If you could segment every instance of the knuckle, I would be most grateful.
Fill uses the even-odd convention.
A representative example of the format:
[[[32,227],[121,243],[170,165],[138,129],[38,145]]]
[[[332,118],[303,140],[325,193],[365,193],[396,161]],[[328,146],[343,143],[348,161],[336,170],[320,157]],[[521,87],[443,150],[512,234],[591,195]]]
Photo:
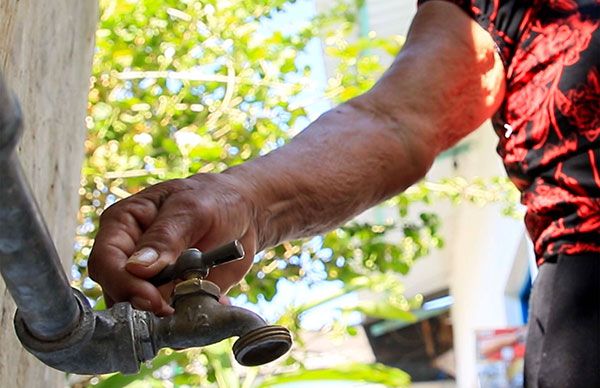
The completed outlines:
[[[117,214],[119,213],[120,202],[113,204],[102,211],[99,218],[99,222],[101,225],[111,219]]]
[[[121,211],[119,212],[115,212],[110,218],[116,222],[122,225],[126,225],[130,224],[132,220],[132,216],[130,212],[126,209],[121,209]]]
[[[197,214],[203,211],[205,207],[201,199],[196,196],[191,192],[183,192],[172,199],[177,203],[179,208],[181,209],[183,213],[188,214]]]
[[[151,200],[143,197],[137,198],[132,198],[132,201],[127,206],[126,210],[133,218],[137,222],[145,227],[155,218],[158,212],[158,208],[156,204]]]
[[[151,231],[149,232],[156,235],[165,236],[170,236],[174,234],[175,232],[175,227],[173,223],[171,222],[164,221],[164,222],[157,223],[153,225]]]
[[[172,194],[179,191],[184,190],[188,188],[188,184],[186,183],[186,179],[174,179],[159,183],[147,189],[149,191],[151,190],[160,192],[166,195]]]
[[[149,199],[142,196],[133,195],[133,196],[118,202],[105,209],[100,216],[99,221],[101,225],[114,221],[114,222],[128,225],[134,222],[140,221],[156,214],[157,209],[154,203]]]
[[[115,203],[104,209],[99,218],[100,224],[105,223],[112,220],[118,221],[123,221],[124,213],[128,213],[128,208],[131,201],[131,197],[126,199],[125,199]]]
[[[178,232],[178,228],[175,222],[169,221],[165,221],[154,224],[152,227],[146,234],[143,239],[149,244],[152,245],[156,245],[172,249],[171,244],[177,243],[181,239],[181,235]]]

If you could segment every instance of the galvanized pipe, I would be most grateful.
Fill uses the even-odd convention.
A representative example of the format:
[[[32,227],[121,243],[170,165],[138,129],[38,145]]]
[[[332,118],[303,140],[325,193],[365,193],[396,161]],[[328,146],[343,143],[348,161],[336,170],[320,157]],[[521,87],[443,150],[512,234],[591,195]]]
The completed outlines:
[[[36,337],[47,340],[60,338],[71,332],[78,322],[80,310],[61,265],[58,255],[24,175],[15,149],[22,130],[20,110],[14,96],[8,92],[0,76],[0,272],[10,292],[29,331]]]

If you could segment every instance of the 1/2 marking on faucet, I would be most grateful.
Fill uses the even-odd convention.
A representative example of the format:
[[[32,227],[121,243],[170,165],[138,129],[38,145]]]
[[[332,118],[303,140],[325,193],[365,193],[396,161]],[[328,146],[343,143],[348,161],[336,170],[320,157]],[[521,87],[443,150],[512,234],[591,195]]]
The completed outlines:
[[[207,314],[202,312],[202,306],[197,304],[196,308],[191,307],[187,307],[186,314],[187,320],[191,323],[194,328],[202,327],[206,327],[210,326],[209,318]]]

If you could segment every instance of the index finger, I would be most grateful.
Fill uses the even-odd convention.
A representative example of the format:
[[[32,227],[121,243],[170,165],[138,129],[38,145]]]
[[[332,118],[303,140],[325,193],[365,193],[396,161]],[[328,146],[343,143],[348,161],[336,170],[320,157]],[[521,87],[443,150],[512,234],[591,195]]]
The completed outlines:
[[[105,293],[109,296],[108,300],[123,301],[130,301],[139,308],[165,314],[171,309],[162,298],[159,291],[149,283],[131,274],[124,268],[128,258],[135,250],[137,241],[142,234],[145,227],[150,224],[158,212],[158,208],[153,200],[142,195],[137,195],[117,203],[106,210],[101,216],[100,225],[89,259],[89,273],[91,278],[101,284]]]

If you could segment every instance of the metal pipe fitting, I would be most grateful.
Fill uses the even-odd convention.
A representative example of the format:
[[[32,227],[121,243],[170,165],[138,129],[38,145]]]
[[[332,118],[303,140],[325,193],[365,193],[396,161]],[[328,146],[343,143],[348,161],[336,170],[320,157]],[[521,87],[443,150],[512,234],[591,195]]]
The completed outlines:
[[[82,312],[78,326],[69,335],[57,341],[41,340],[30,333],[20,313],[15,316],[15,326],[18,337],[26,349],[47,365],[66,372],[81,374],[102,374],[114,372],[136,373],[141,363],[153,359],[160,349],[167,347],[180,350],[192,347],[206,346],[234,336],[240,337],[233,346],[234,356],[241,365],[248,366],[262,365],[278,358],[288,351],[292,343],[289,331],[283,327],[267,325],[257,314],[242,308],[223,305],[218,302],[219,288],[211,282],[200,280],[190,280],[180,284],[175,294],[175,314],[168,317],[158,317],[150,313],[133,309],[129,303],[119,303],[104,311],[93,311],[83,293],[73,290]]]
[[[150,321],[150,313],[134,310],[129,303],[118,303],[108,310],[100,311],[94,311],[90,306],[85,296],[77,290],[72,290],[82,311],[81,318],[74,330],[65,337],[55,341],[49,341],[41,340],[30,333],[26,322],[18,310],[15,319],[15,328],[18,338],[26,349],[46,365],[65,372],[81,374],[102,374],[120,371],[124,373],[136,373],[139,369],[141,360],[138,343],[139,343],[140,323]]]
[[[0,79],[0,201],[0,272],[18,308],[15,317],[16,333],[26,349],[47,365],[66,372],[82,374],[102,374],[114,372],[136,373],[142,362],[152,359],[162,347],[171,347],[177,349],[209,345],[233,336],[240,336],[233,348],[236,359],[244,366],[259,365],[272,361],[288,351],[292,343],[289,331],[283,327],[269,326],[257,315],[242,308],[222,305],[218,301],[220,290],[214,283],[193,277],[206,275],[211,267],[243,257],[243,251],[237,242],[205,254],[197,250],[186,251],[181,262],[168,268],[155,279],[159,283],[185,277],[189,279],[177,285],[174,296],[175,315],[167,317],[158,317],[148,312],[136,310],[128,303],[119,303],[104,311],[94,311],[82,293],[70,287],[47,229],[21,169],[15,150],[21,130],[21,115],[15,98],[9,93]]]

